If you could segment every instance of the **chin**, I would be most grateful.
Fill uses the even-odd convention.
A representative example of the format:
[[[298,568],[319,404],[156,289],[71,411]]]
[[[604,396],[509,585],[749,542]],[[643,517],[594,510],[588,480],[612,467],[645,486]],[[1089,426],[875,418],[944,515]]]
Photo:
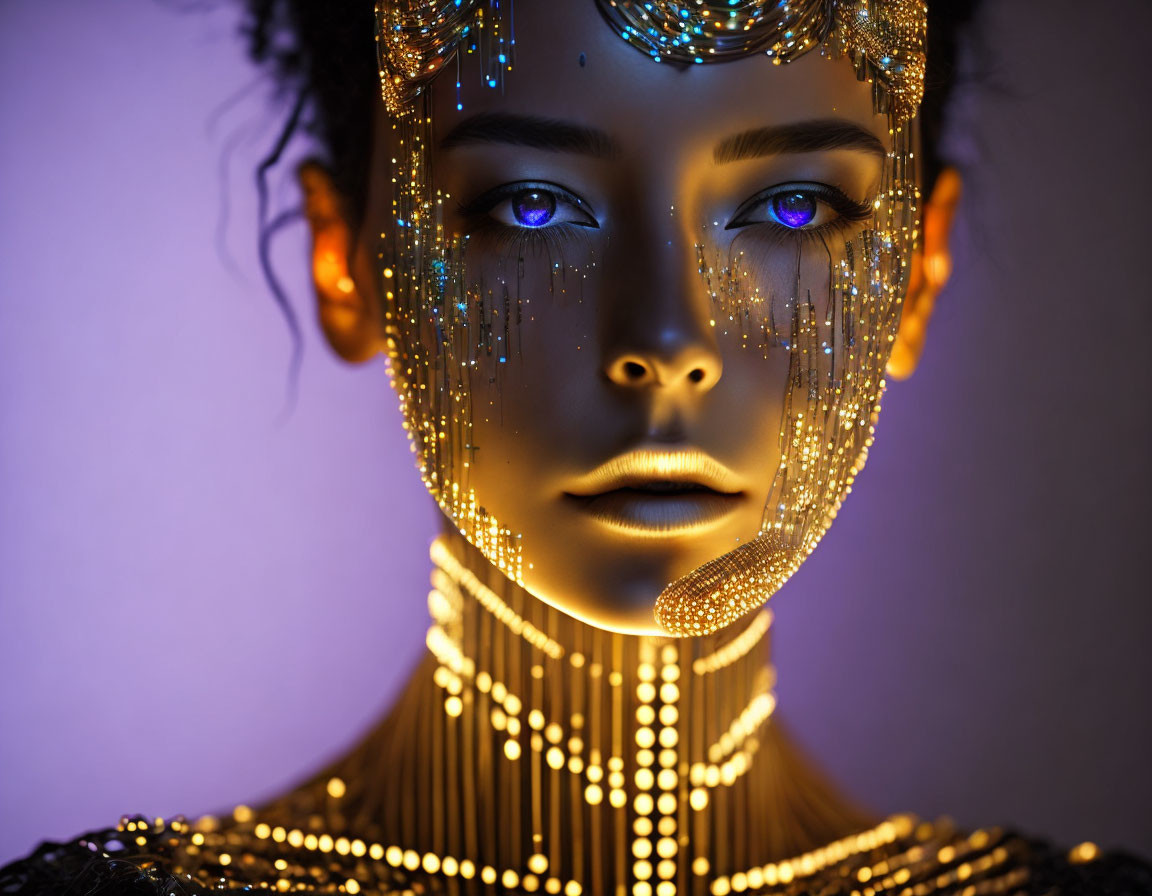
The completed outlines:
[[[563,563],[534,563],[524,577],[527,590],[544,602],[585,623],[622,634],[668,636],[667,632],[655,618],[654,611],[657,599],[669,583],[690,572],[714,555],[701,553],[698,563],[694,552],[687,556],[683,545],[674,549],[666,542],[661,551],[655,543],[647,542],[643,551],[627,545],[606,552],[602,546],[584,551],[577,545],[569,545]]]
[[[541,599],[581,622],[602,630],[626,635],[668,637],[668,633],[657,621],[654,614],[655,597],[641,607],[596,600],[590,596],[587,600],[550,599],[543,595],[535,595]]]

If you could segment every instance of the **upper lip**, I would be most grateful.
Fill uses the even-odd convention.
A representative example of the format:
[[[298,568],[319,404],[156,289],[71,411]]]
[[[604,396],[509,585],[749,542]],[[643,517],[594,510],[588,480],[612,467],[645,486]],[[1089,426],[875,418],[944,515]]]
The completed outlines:
[[[692,448],[674,450],[650,448],[637,448],[612,458],[576,479],[565,491],[573,496],[591,496],[625,488],[642,488],[660,483],[677,483],[700,486],[722,494],[736,494],[742,490],[739,477],[725,465],[701,450]]]

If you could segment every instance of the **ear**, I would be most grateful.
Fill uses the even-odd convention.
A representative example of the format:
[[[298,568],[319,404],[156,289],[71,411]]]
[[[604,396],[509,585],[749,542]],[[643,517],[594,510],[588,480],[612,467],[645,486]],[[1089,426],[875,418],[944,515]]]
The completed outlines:
[[[355,243],[345,212],[345,205],[329,172],[318,162],[310,160],[300,164],[298,177],[303,196],[304,212],[312,234],[312,271],[319,321],[330,346],[345,361],[356,363],[370,359],[383,349],[383,329],[379,302],[376,298],[372,275],[373,267],[363,251]]]
[[[918,363],[937,295],[949,279],[952,267],[951,238],[952,225],[962,190],[962,180],[957,168],[947,167],[940,172],[927,203],[923,208],[921,242],[912,258],[908,289],[896,338],[887,367],[887,376],[896,379],[905,379],[913,373]]]

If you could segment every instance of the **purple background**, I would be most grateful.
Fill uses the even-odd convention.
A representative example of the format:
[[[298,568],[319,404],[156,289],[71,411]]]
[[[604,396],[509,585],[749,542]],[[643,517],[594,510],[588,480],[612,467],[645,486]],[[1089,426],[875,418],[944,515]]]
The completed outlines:
[[[0,859],[132,812],[193,814],[269,795],[343,749],[381,713],[421,648],[432,508],[415,475],[382,364],[343,368],[322,349],[307,306],[305,232],[295,227],[277,245],[277,263],[305,320],[307,346],[296,412],[281,421],[289,340],[255,266],[252,167],[280,120],[261,85],[221,112],[222,103],[255,77],[235,36],[235,10],[183,14],[157,2],[7,0],[0,16]],[[1008,822],[1070,842],[1088,838],[1152,853],[1152,716],[1147,510],[1152,491],[1148,257],[1149,137],[1145,43],[1152,16],[1140,0],[1106,4],[1085,19],[1083,3],[1000,3],[986,30],[995,84],[970,103],[962,143],[980,162],[962,207],[954,283],[941,298],[921,371],[890,390],[871,463],[821,549],[774,602],[782,713],[801,740],[852,794],[879,810],[953,815],[964,825]],[[232,204],[221,253],[215,238],[224,197]],[[293,202],[287,174],[274,184],[281,204]]]

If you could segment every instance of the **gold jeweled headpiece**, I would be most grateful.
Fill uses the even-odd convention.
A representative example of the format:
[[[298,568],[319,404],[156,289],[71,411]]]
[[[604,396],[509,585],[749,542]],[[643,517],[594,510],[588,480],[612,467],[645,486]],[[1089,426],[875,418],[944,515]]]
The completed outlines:
[[[761,52],[783,64],[819,46],[836,55],[849,54],[860,77],[876,83],[877,112],[893,112],[899,122],[915,116],[924,90],[926,8],[922,0],[738,0],[595,0],[606,21],[625,40],[656,60],[690,65],[723,62]],[[493,87],[511,64],[515,40],[507,23],[512,0],[389,0],[377,3],[378,45],[383,97],[391,113],[404,115],[413,100],[464,44],[469,51],[479,51]]]
[[[790,577],[823,537],[866,459],[907,281],[909,256],[918,236],[918,194],[912,125],[923,92],[926,6],[915,0],[595,0],[606,21],[623,39],[658,62],[679,65],[715,63],[761,52],[783,65],[812,50],[851,61],[859,78],[872,84],[874,112],[887,116],[890,144],[869,219],[844,232],[807,232],[781,267],[791,273],[768,283],[755,270],[760,248],[737,237],[723,250],[706,223],[696,245],[700,278],[711,300],[717,328],[737,331],[748,350],[788,351],[789,368],[780,436],[780,457],[757,536],[669,584],[655,602],[655,618],[673,635],[699,635],[716,631],[763,604]],[[469,378],[483,369],[494,379],[512,352],[521,315],[518,275],[487,284],[476,282],[464,261],[469,235],[449,233],[442,224],[445,198],[431,183],[429,160],[433,126],[425,88],[454,60],[459,91],[463,56],[478,58],[485,85],[498,89],[516,61],[511,0],[377,0],[377,39],[383,97],[396,127],[394,230],[383,268],[391,368],[424,483],[462,534],[511,580],[525,585],[523,547],[513,521],[499,520],[487,511],[469,484],[473,426]],[[809,250],[827,258],[827,276],[812,276],[801,262]]]

